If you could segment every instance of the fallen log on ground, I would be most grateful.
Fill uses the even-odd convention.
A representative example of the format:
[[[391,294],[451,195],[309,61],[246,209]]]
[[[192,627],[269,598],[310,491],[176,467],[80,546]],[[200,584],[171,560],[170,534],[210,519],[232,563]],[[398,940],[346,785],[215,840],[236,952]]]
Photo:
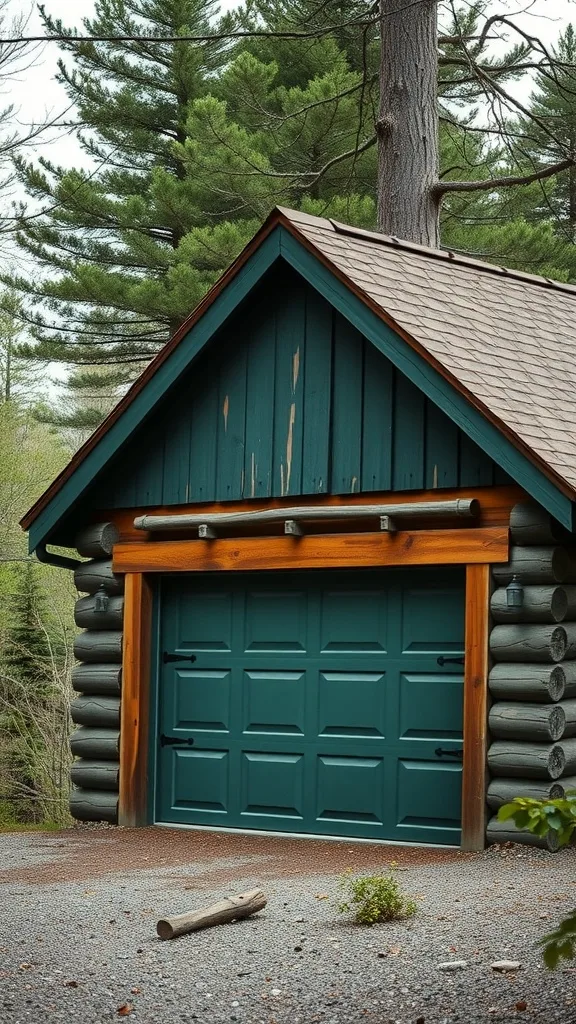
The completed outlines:
[[[189,932],[232,921],[239,918],[248,917],[266,907],[267,899],[261,890],[256,889],[238,895],[229,897],[204,909],[162,919],[157,922],[157,932],[161,939],[170,939]]]

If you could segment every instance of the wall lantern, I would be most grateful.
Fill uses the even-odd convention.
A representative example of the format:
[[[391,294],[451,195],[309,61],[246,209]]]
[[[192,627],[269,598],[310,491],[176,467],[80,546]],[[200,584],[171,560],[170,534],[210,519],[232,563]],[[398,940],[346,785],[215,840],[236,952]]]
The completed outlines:
[[[108,610],[109,602],[109,598],[103,584],[102,584],[96,592],[95,597],[94,609],[95,613],[104,613]]]
[[[516,574],[506,588],[506,603],[508,608],[517,608],[522,606],[523,602],[524,590]]]

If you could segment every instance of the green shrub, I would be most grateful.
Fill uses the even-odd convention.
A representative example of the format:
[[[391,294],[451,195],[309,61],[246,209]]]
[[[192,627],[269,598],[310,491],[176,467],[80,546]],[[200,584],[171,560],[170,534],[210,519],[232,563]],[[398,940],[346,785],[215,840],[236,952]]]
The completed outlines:
[[[417,910],[416,902],[402,893],[398,882],[392,874],[354,877],[347,873],[342,878],[339,886],[344,895],[343,901],[338,904],[337,908],[340,913],[354,913],[355,923],[368,925],[412,916]]]

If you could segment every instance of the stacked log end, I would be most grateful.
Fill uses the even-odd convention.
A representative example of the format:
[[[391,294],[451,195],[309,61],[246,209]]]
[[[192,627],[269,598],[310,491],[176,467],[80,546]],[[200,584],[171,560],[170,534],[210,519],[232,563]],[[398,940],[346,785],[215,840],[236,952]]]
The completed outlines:
[[[495,588],[491,599],[492,629],[490,641],[492,664],[489,681],[492,704],[489,715],[491,742],[488,753],[488,765],[491,777],[486,801],[494,815],[488,823],[487,838],[489,842],[516,841],[553,850],[557,849],[554,835],[543,839],[516,829],[512,822],[498,822],[497,813],[500,806],[518,796],[546,799],[560,798],[576,784],[576,558],[575,538],[538,505],[526,502],[513,507],[510,519],[511,545],[509,564],[493,568]],[[515,577],[523,589],[521,605],[509,607],[505,588]]]
[[[78,663],[73,671],[72,683],[77,695],[71,705],[72,719],[76,727],[71,736],[71,748],[75,758],[71,768],[72,790],[70,805],[72,816],[79,820],[118,822],[120,715],[123,605],[123,579],[113,573],[111,558],[113,546],[118,540],[118,532],[113,523],[100,523],[88,527],[75,538],[78,553],[88,559],[75,570],[75,586],[84,595],[75,604],[75,623],[84,631],[75,638],[74,651]],[[107,596],[106,610],[98,610],[97,590]]]

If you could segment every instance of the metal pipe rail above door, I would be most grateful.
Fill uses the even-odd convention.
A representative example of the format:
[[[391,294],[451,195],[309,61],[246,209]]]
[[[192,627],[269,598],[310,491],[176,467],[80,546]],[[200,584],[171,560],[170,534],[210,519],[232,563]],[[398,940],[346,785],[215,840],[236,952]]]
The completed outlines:
[[[247,525],[284,522],[285,534],[297,535],[304,532],[303,525],[307,522],[343,522],[364,519],[380,519],[379,528],[386,532],[394,532],[396,519],[407,521],[436,519],[476,518],[480,507],[477,499],[458,499],[454,500],[370,505],[360,504],[334,506],[312,505],[269,509],[243,512],[146,515],[136,517],[133,524],[136,529],[151,532],[162,532],[198,529],[199,539],[213,539],[218,536],[218,527],[240,527]]]

